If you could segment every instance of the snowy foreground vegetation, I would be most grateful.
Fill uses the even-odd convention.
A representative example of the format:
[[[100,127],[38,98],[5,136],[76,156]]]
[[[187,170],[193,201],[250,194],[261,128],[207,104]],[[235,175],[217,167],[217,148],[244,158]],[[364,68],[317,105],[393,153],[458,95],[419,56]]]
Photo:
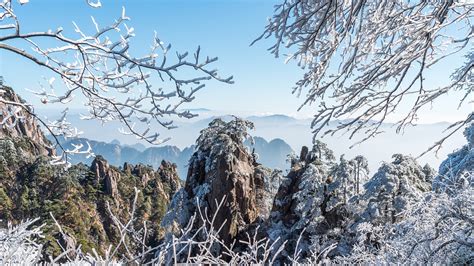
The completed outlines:
[[[454,264],[466,265],[474,262],[473,224],[474,220],[474,140],[474,125],[464,131],[468,144],[450,155],[441,165],[438,173],[428,166],[420,167],[412,157],[395,154],[393,163],[384,163],[366,183],[363,177],[367,175],[363,157],[348,161],[343,158],[337,164],[330,150],[319,141],[311,151],[303,151],[304,159],[291,157],[293,167],[288,176],[279,181],[280,187],[274,198],[273,207],[267,222],[257,222],[257,228],[246,232],[246,238],[230,243],[222,237],[221,231],[225,226],[216,222],[229,199],[224,198],[213,203],[202,202],[209,190],[207,182],[195,187],[195,201],[186,202],[185,187],[175,195],[162,224],[168,233],[163,241],[155,247],[145,246],[146,227],[136,228],[133,214],[128,222],[123,223],[111,213],[112,218],[121,234],[120,246],[111,246],[105,255],[82,253],[80,245],[75,246],[60,242],[64,252],[55,258],[49,257],[45,261],[75,264],[142,263],[168,264],[183,263],[279,264],[312,263],[328,264],[332,263],[343,264],[349,263]],[[231,161],[242,140],[247,137],[246,129],[252,127],[251,123],[237,119],[231,122],[214,121],[202,134],[197,143],[199,148],[191,160],[211,156],[205,168],[211,174],[220,155]],[[41,246],[42,227],[34,225],[37,220],[31,220],[0,230],[0,264],[33,263],[45,260]],[[295,222],[289,224],[279,206],[283,206],[290,199],[296,208],[290,211]],[[292,181],[292,175],[301,176],[297,192],[282,194]],[[121,260],[114,256],[119,249],[130,253]],[[195,212],[188,217],[184,216],[191,208]],[[132,246],[141,252],[132,254]],[[132,214],[135,209],[137,195],[133,203]],[[263,230],[267,235],[262,237]]]
[[[256,41],[267,38],[275,42],[268,50],[277,57],[284,54],[304,70],[303,76],[295,85],[292,92],[305,97],[301,108],[315,103],[316,111],[311,127],[314,133],[313,148],[303,147],[299,156],[289,155],[291,167],[286,175],[261,165],[256,154],[244,147],[253,123],[236,118],[229,123],[217,118],[202,131],[191,159],[184,187],[176,174],[176,166],[163,161],[158,170],[127,164],[120,168],[111,167],[104,158],[97,156],[91,166],[71,165],[70,155],[94,156],[90,145],[75,144],[72,149],[63,148],[59,138],[76,138],[81,132],[67,120],[67,107],[58,120],[50,121],[39,116],[33,107],[0,82],[0,216],[0,265],[47,263],[76,265],[91,264],[264,264],[450,264],[469,265],[474,263],[474,113],[451,125],[444,136],[426,151],[438,150],[446,139],[463,129],[468,144],[448,156],[437,171],[427,165],[422,167],[410,156],[395,154],[392,162],[384,162],[374,175],[369,174],[367,161],[363,156],[338,158],[318,137],[346,130],[351,135],[364,132],[362,142],[381,133],[381,127],[391,114],[401,111],[402,117],[396,123],[398,132],[417,121],[419,112],[452,91],[460,92],[459,106],[472,103],[474,58],[472,46],[474,9],[473,1],[380,1],[286,0],[276,7],[264,32]],[[30,32],[18,12],[29,0],[0,0],[0,51],[11,53],[48,72],[47,84],[32,90],[45,105],[66,107],[78,102],[88,110],[83,119],[120,123],[120,132],[151,144],[166,142],[157,131],[175,128],[173,118],[191,118],[196,115],[185,108],[209,82],[233,84],[233,77],[221,76],[213,66],[218,57],[205,57],[198,46],[194,52],[174,52],[155,33],[148,52],[134,55],[135,29],[126,24],[130,20],[124,7],[116,20],[108,24],[99,23],[92,17],[92,27],[74,24],[73,33],[61,27]],[[440,81],[428,71],[453,53],[463,57],[463,62],[451,72],[451,78],[435,88],[425,86],[428,77]],[[412,96],[417,100],[406,111],[403,104]],[[101,8],[101,1],[86,0],[91,8]],[[39,126],[51,135],[53,144],[46,139]],[[341,120],[336,128],[328,128],[336,120]]]

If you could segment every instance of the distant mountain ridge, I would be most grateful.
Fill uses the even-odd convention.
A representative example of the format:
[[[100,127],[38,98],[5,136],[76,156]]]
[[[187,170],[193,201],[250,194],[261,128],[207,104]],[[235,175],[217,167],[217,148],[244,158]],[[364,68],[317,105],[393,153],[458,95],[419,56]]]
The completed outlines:
[[[255,123],[295,123],[299,121],[299,120],[293,117],[281,114],[273,114],[275,115],[257,116],[250,116],[245,119],[247,119]]]
[[[338,157],[343,154],[350,158],[359,155],[363,155],[369,159],[369,167],[372,172],[376,171],[382,161],[390,162],[393,153],[409,154],[414,156],[418,156],[446,134],[445,129],[449,126],[450,122],[439,122],[430,124],[419,124],[415,126],[409,126],[397,135],[394,123],[383,123],[380,129],[385,132],[352,148],[348,148],[364,138],[364,131],[359,132],[349,139],[350,134],[338,133],[332,136],[328,135],[323,138],[321,134],[316,138],[328,144]],[[259,136],[268,140],[280,138],[290,145],[293,150],[298,150],[303,146],[310,146],[313,140],[314,135],[310,126],[312,118],[303,119],[281,114],[261,115],[245,116],[255,124],[255,129],[249,132],[254,136]],[[169,143],[182,149],[191,146],[198,137],[200,132],[204,128],[215,118],[220,118],[226,121],[234,118],[230,115],[220,114],[214,111],[190,120],[184,119],[175,120],[177,128],[170,130],[157,129],[162,139],[171,138]],[[133,136],[117,134],[117,130],[121,125],[115,121],[103,125],[91,120],[80,120],[78,115],[71,113],[68,120],[84,133],[83,137],[106,142],[116,138],[123,144],[135,145],[136,140]],[[462,146],[465,142],[461,132],[456,132],[448,141],[444,143],[442,148],[436,155],[433,151],[418,159],[421,164],[439,165],[442,159],[458,147]],[[329,123],[329,128],[334,128],[345,120],[337,120]],[[54,119],[54,114],[50,113],[47,117]],[[141,144],[148,146],[145,142]]]
[[[126,163],[149,165],[156,169],[160,166],[163,160],[175,163],[178,167],[178,173],[181,179],[185,179],[187,175],[188,162],[195,149],[194,145],[181,149],[175,146],[169,145],[159,146],[146,148],[142,144],[124,145],[114,138],[110,143],[83,138],[76,138],[72,139],[60,139],[61,145],[67,149],[73,148],[72,144],[81,144],[87,147],[87,143],[90,145],[94,154],[103,156],[110,164],[119,167]],[[254,144],[252,145],[250,141],[246,141],[245,145],[250,149],[255,151],[258,155],[258,161],[267,167],[279,169],[287,169],[289,165],[287,161],[287,155],[293,152],[291,148],[286,142],[281,139],[274,139],[269,142],[263,138],[259,137],[253,137]],[[84,155],[79,154],[71,156],[71,164],[81,163],[90,164],[95,158],[88,158]]]
[[[70,139],[60,139],[61,145],[67,149],[73,148],[73,144],[81,144],[85,146],[90,145],[94,154],[103,156],[110,164],[119,167],[126,163],[149,165],[156,169],[160,166],[163,160],[172,162],[177,164],[178,168],[178,173],[181,178],[186,176],[187,163],[194,149],[194,146],[189,147],[182,150],[175,146],[167,145],[147,148],[140,144],[130,145],[124,145],[115,139],[110,143],[83,138],[74,138]],[[74,164],[80,163],[89,164],[95,159],[91,157],[87,158],[85,155],[78,154],[71,156],[71,163]]]
[[[257,161],[262,164],[268,167],[275,169],[288,169],[290,165],[287,160],[287,156],[295,151],[283,140],[278,138],[272,140],[268,143],[263,137],[253,137],[253,146],[248,139],[244,144],[244,145],[252,149],[255,148],[255,152],[257,153],[258,157]]]

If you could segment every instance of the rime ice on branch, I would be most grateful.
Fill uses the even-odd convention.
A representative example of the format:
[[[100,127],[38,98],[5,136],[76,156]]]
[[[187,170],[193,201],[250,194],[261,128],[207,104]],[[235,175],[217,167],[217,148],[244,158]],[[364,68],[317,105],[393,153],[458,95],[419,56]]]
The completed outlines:
[[[462,95],[459,105],[466,103],[474,88],[473,72],[474,60],[473,33],[474,3],[470,1],[410,1],[406,0],[390,1],[357,0],[353,1],[313,0],[287,0],[275,7],[275,11],[264,32],[256,41],[265,38],[274,38],[275,42],[268,50],[277,57],[283,54],[288,54],[287,62],[294,59],[305,72],[304,76],[296,83],[293,92],[299,94],[306,93],[301,107],[312,104],[318,105],[312,127],[316,136],[322,134],[331,134],[337,131],[349,131],[351,139],[357,132],[364,133],[362,141],[381,133],[380,126],[391,113],[397,110],[404,116],[397,122],[397,131],[402,130],[405,126],[416,122],[419,110],[430,105],[441,96],[453,91],[460,91]],[[427,79],[438,78],[427,75],[427,71],[445,58],[457,53],[463,55],[465,59],[458,69],[452,69],[451,81],[439,87],[429,87],[425,84]],[[473,118],[473,114],[467,114],[467,118],[454,125],[447,134],[447,138]],[[342,120],[336,128],[328,128],[329,122],[338,119]],[[409,107],[407,111],[399,107],[403,101]],[[430,149],[440,148],[444,138]]]
[[[226,83],[233,83],[232,77],[221,77],[218,72],[210,66],[218,58],[202,56],[200,47],[193,53],[171,53],[171,46],[164,43],[155,33],[148,53],[140,56],[133,55],[130,50],[131,41],[135,35],[134,28],[127,24],[130,19],[123,8],[122,14],[110,25],[101,25],[92,17],[94,30],[90,32],[82,29],[78,24],[73,23],[75,34],[69,35],[61,28],[36,32],[23,32],[21,17],[17,16],[16,9],[22,7],[11,0],[3,0],[0,4],[0,50],[12,53],[50,71],[52,77],[47,82],[47,86],[33,91],[44,104],[67,104],[80,97],[89,111],[82,119],[95,119],[103,122],[120,121],[123,126],[120,132],[132,135],[151,144],[159,144],[166,140],[160,138],[160,134],[150,129],[157,128],[170,129],[174,127],[172,117],[192,118],[196,115],[181,108],[185,103],[193,101],[197,92],[204,87],[207,81],[214,80]],[[54,136],[69,136],[71,132],[79,133],[63,118],[54,122],[46,121],[42,122]],[[28,108],[27,104],[6,102],[0,95],[0,102],[24,109]],[[87,4],[93,7],[101,7],[100,1],[87,0]],[[62,86],[56,86],[56,79],[60,80]],[[67,152],[60,158],[67,161]],[[29,1],[19,1],[23,5]],[[179,74],[186,71],[186,76]]]

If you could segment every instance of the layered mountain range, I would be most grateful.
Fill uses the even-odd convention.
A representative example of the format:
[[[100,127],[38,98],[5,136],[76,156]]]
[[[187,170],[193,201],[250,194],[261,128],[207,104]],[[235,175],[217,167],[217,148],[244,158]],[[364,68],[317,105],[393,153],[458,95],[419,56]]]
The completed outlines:
[[[364,132],[359,132],[349,139],[349,134],[339,134],[325,136],[324,138],[318,137],[330,146],[334,151],[337,157],[343,154],[349,157],[354,157],[362,153],[369,160],[369,168],[373,173],[383,161],[389,161],[394,153],[408,154],[417,157],[447,133],[443,131],[450,125],[449,121],[429,124],[419,124],[415,126],[409,126],[397,133],[397,125],[390,123],[383,123],[380,128],[383,133],[351,148],[356,143],[365,137]],[[274,139],[280,139],[284,141],[295,151],[299,151],[302,146],[311,144],[313,137],[312,129],[310,127],[312,120],[291,117],[286,115],[276,114],[272,115],[260,115],[242,116],[247,120],[254,122],[255,128],[249,133],[263,138],[269,142]],[[199,117],[191,119],[184,119],[175,121],[176,128],[172,130],[158,130],[162,138],[171,137],[170,141],[164,144],[175,146],[182,150],[193,145],[195,141],[199,136],[202,129],[208,126],[211,121],[217,118],[229,121],[234,117],[221,112],[200,112]],[[95,121],[80,119],[81,110],[71,110],[68,116],[68,120],[84,132],[83,138],[105,142],[116,139],[123,145],[136,145],[136,138],[121,134],[116,130],[122,126],[117,122],[111,122],[103,125]],[[439,165],[444,158],[455,149],[463,145],[465,141],[462,132],[457,132],[446,141],[441,149],[436,153],[429,153],[418,159],[422,164]],[[57,115],[57,111],[45,111],[49,118],[54,119]],[[334,121],[329,124],[329,128],[336,128],[341,121]],[[99,129],[101,134],[96,134]]]
[[[147,148],[139,145],[131,145],[121,144],[117,139],[109,143],[82,138],[66,139],[60,138],[61,146],[67,149],[72,149],[74,145],[82,144],[85,148],[90,145],[94,153],[103,156],[112,165],[117,166],[122,166],[126,162],[134,164],[140,163],[154,168],[158,168],[163,160],[175,163],[177,166],[178,175],[184,180],[186,178],[189,161],[195,149],[195,145],[181,149],[176,146],[166,145]],[[268,142],[263,138],[259,137],[254,137],[248,140],[244,143],[247,148],[254,151],[258,156],[258,161],[263,164],[271,168],[280,169],[287,169],[289,165],[287,156],[293,152],[289,145],[284,141],[280,139],[274,139]],[[80,163],[90,164],[94,158],[84,155],[78,154],[71,156],[71,163],[75,164]],[[54,140],[50,137],[50,141]]]

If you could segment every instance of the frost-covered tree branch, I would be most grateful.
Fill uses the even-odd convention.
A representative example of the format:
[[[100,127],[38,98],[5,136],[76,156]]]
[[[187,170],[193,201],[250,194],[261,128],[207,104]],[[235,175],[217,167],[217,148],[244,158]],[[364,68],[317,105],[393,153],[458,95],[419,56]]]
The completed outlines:
[[[419,110],[432,104],[435,100],[451,91],[460,91],[463,95],[458,105],[468,102],[474,86],[473,78],[474,50],[472,39],[474,35],[474,3],[470,1],[453,0],[447,1],[408,1],[404,0],[390,1],[357,0],[353,1],[331,0],[318,1],[310,0],[286,0],[277,7],[264,32],[257,40],[273,37],[276,41],[268,50],[277,57],[287,52],[287,61],[294,60],[306,71],[302,79],[297,82],[293,92],[299,94],[306,93],[300,109],[307,105],[317,104],[318,106],[312,125],[315,136],[330,134],[340,131],[349,132],[351,139],[358,132],[364,132],[363,141],[376,135],[381,132],[380,127],[389,115],[395,111],[400,111],[404,115],[397,123],[397,132],[416,121]],[[432,87],[426,85],[426,79],[436,79],[437,77],[427,75],[427,71],[434,67],[445,58],[457,53],[465,56],[465,60],[458,69],[454,69],[449,84]],[[329,122],[338,119],[342,120],[336,128],[328,128]],[[410,106],[406,113],[401,106]],[[467,114],[464,122],[470,119],[471,114]],[[442,144],[442,139],[436,147]]]
[[[73,22],[75,35],[66,34],[62,28],[37,32],[24,32],[21,20],[15,13],[15,8],[22,8],[11,0],[3,0],[0,4],[0,49],[17,55],[50,71],[52,77],[47,81],[48,85],[32,91],[41,98],[42,104],[68,104],[77,98],[84,99],[84,104],[88,109],[88,114],[81,119],[95,119],[103,122],[120,121],[124,127],[119,131],[132,135],[151,144],[159,144],[166,140],[151,128],[174,128],[172,117],[192,118],[196,115],[182,108],[183,105],[194,100],[197,92],[204,87],[207,81],[212,80],[233,84],[232,77],[221,77],[218,72],[210,67],[218,58],[202,56],[199,46],[192,56],[189,52],[171,54],[171,45],[167,45],[155,34],[151,40],[150,50],[144,55],[140,56],[133,55],[130,50],[130,42],[135,35],[134,28],[127,25],[130,18],[126,15],[124,7],[121,15],[110,25],[101,25],[92,17],[93,31],[85,30]],[[57,136],[70,136],[71,126],[62,120],[45,123],[52,133]],[[101,7],[100,1],[86,1],[91,7]],[[62,85],[56,85],[55,79],[60,79]],[[186,71],[186,77],[179,74]]]
[[[120,233],[120,242],[116,247],[110,246],[103,257],[93,250],[93,254],[83,253],[74,238],[65,233],[61,226],[51,214],[53,221],[66,245],[62,245],[58,239],[58,243],[63,251],[59,256],[48,258],[50,263],[55,264],[63,262],[70,265],[95,264],[119,265],[126,264],[175,265],[179,263],[192,264],[200,263],[207,264],[215,263],[224,264],[273,264],[285,247],[286,242],[274,241],[259,237],[256,233],[246,235],[246,239],[238,241],[247,248],[237,251],[233,249],[233,245],[227,246],[219,235],[220,228],[215,227],[215,221],[220,209],[225,202],[225,198],[216,203],[219,209],[215,213],[209,214],[207,209],[200,209],[191,218],[187,227],[182,229],[180,235],[172,235],[155,247],[145,246],[146,226],[137,231],[134,227],[135,217],[134,215],[137,197],[140,191],[136,189],[129,220],[123,222],[109,209],[110,215]],[[42,246],[37,239],[31,237],[41,237],[41,226],[31,229],[33,223],[39,219],[35,219],[7,229],[0,229],[0,262],[7,264],[11,263],[26,262],[35,263],[43,261],[41,254]],[[134,249],[140,251],[138,254],[131,254],[132,245],[142,245],[143,249]],[[196,221],[203,224],[198,230],[194,231],[192,226]],[[126,254],[117,257],[118,249],[124,249]],[[325,258],[327,254],[321,253],[316,253],[312,256]],[[299,258],[294,257],[292,261],[298,262]],[[295,252],[296,257],[300,253]]]
[[[473,203],[474,203],[472,181],[466,188],[452,187],[457,192],[451,195],[445,192],[428,192],[423,195],[423,199],[412,207],[406,210],[406,219],[394,225],[373,226],[369,223],[360,224],[358,228],[361,238],[354,246],[349,256],[336,258],[336,263],[345,264],[368,264],[387,263],[420,264],[470,264],[474,258],[472,251],[474,247],[473,229],[474,217]],[[370,249],[367,244],[369,236],[373,238],[378,237],[380,247],[376,249]]]
[[[8,228],[0,228],[0,264],[5,265],[26,263],[24,264],[37,264],[41,258],[42,245],[38,243],[37,239],[42,237],[41,230],[42,226],[31,228],[34,223],[38,221],[38,219],[32,219],[15,226],[8,224]]]

